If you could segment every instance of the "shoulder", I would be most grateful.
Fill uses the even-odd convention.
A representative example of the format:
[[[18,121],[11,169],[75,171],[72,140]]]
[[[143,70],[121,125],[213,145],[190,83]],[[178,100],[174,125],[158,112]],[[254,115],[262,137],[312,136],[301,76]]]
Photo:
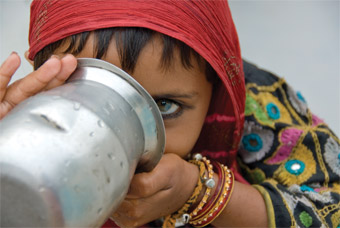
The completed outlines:
[[[245,82],[246,84],[253,83],[260,85],[266,86],[271,85],[276,82],[280,80],[281,80],[281,78],[266,70],[260,68],[256,65],[247,61],[243,60],[243,67],[245,78]]]

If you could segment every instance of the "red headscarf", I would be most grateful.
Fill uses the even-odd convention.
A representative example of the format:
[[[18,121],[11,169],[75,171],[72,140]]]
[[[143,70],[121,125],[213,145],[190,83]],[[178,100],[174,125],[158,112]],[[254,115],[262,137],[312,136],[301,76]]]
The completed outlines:
[[[29,34],[30,52],[29,58],[33,59],[37,52],[47,45],[66,37],[82,32],[111,27],[142,27],[151,29],[177,39],[183,42],[192,48],[206,60],[212,66],[219,76],[222,82],[214,88],[213,95],[209,111],[199,139],[195,146],[194,151],[226,164],[233,169],[237,179],[243,181],[237,170],[236,155],[243,127],[245,102],[245,89],[241,55],[237,34],[227,1],[219,0],[33,0],[31,8],[30,30]]]

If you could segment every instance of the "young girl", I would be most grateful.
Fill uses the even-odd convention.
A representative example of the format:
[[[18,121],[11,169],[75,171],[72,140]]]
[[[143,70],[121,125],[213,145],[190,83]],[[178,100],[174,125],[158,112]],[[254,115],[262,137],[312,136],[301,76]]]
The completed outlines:
[[[16,104],[37,93],[63,84],[76,67],[76,57],[89,57],[103,59],[127,71],[153,96],[162,114],[166,130],[166,143],[165,154],[154,170],[148,173],[135,174],[127,196],[116,212],[112,213],[111,219],[120,226],[127,227],[145,225],[170,227],[176,225],[206,226],[210,224],[215,226],[302,227],[337,227],[340,221],[340,186],[339,181],[340,171],[339,140],[322,121],[310,113],[301,94],[295,93],[285,81],[246,62],[242,62],[238,40],[227,2],[220,1],[106,0],[36,0],[31,5],[30,42],[29,58],[34,61],[35,71],[9,86],[8,82],[20,64],[19,56],[13,52],[0,68],[0,118],[6,115]],[[207,157],[202,159],[197,153]]]

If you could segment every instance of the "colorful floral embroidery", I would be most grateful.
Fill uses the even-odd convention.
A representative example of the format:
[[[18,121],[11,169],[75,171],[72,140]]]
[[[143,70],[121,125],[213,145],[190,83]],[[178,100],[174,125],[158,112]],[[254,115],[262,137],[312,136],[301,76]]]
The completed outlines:
[[[339,175],[340,175],[340,148],[336,141],[333,138],[329,137],[324,147],[325,152],[324,155],[325,160],[333,172]]]
[[[281,115],[278,106],[273,103],[269,102],[271,103],[269,103],[266,105],[266,109],[267,113],[270,118],[275,120],[279,119]]]
[[[300,185],[293,185],[288,188],[290,192],[294,193],[295,194],[302,194],[311,200],[315,202],[328,203],[332,203],[333,201],[332,197],[329,191],[321,192],[317,191],[319,190],[306,185],[298,186]]]
[[[261,106],[251,95],[247,93],[246,96],[246,103],[245,114],[246,116],[254,114],[254,115],[259,122],[265,124],[263,125],[267,125],[272,126],[273,124],[272,120],[270,120],[266,113]]]
[[[302,161],[298,160],[290,160],[285,163],[285,169],[291,174],[293,174],[297,176],[304,172],[305,168],[305,164]]]
[[[312,175],[316,173],[316,164],[314,159],[313,154],[307,147],[300,143],[295,149],[291,155],[288,161],[280,165],[280,167],[274,172],[274,176],[282,183],[289,186],[293,184],[300,184],[304,182],[309,179]],[[308,165],[308,167],[305,166]]]
[[[258,152],[261,148],[262,150],[262,141],[261,137],[258,134],[253,133],[243,136],[242,141],[242,143],[245,149],[251,152]]]
[[[292,105],[296,111],[300,114],[304,116],[307,116],[307,106],[305,98],[304,98],[300,92],[296,92],[289,86],[287,86],[287,92],[289,100]]]
[[[253,122],[247,122],[246,120],[244,127],[244,135],[241,141],[240,154],[242,157],[244,162],[248,164],[263,159],[265,156],[269,151],[272,146],[274,135],[272,131],[271,130],[263,129],[262,127],[258,126]]]
[[[306,185],[302,185],[300,188],[301,191],[304,192],[314,192],[316,191],[312,188]]]
[[[300,137],[303,132],[303,130],[294,128],[287,128],[282,131],[279,135],[279,139],[281,143],[274,155],[268,159],[266,161],[267,164],[276,164],[281,162],[287,159],[292,151],[293,149],[296,145]]]
[[[304,211],[300,213],[299,218],[302,224],[306,227],[310,227],[312,225],[313,221],[312,217],[305,211]]]
[[[323,124],[325,122],[317,116],[313,114],[312,115],[312,126],[316,126],[320,124]]]
[[[278,122],[292,124],[292,119],[288,111],[280,101],[274,96],[268,92],[260,92],[256,95],[253,92],[247,93],[246,102],[246,109],[245,116],[253,114],[259,123],[269,126],[274,127],[275,123]]]
[[[284,80],[270,73],[252,66],[245,71],[246,87],[247,91],[244,132],[239,151],[239,163],[246,179],[257,188],[264,198],[267,206],[269,222],[275,227],[339,227],[340,219],[340,140],[329,130],[324,122],[308,110],[305,98],[298,92],[294,92],[292,88],[287,85]]]

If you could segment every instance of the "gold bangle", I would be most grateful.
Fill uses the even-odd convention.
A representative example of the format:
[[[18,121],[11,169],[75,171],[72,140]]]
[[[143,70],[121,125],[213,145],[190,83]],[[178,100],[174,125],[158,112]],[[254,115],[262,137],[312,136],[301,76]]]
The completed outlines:
[[[190,221],[190,225],[191,224],[197,227],[203,227],[209,224],[215,220],[222,212],[230,201],[231,195],[233,191],[234,183],[234,176],[232,172],[226,166],[219,164],[224,171],[226,179],[225,178],[224,184],[221,189],[222,189],[222,192],[214,202],[214,204],[210,209],[209,207],[208,211],[199,217],[194,219]]]
[[[211,193],[211,189],[214,187],[215,183],[213,176],[214,172],[213,171],[213,167],[210,163],[210,162],[207,158],[203,157],[202,160],[204,162],[208,172],[207,177],[206,177],[202,180],[205,184],[206,188],[206,190],[203,197],[201,201],[198,205],[189,215],[189,219],[197,215],[199,211],[201,211],[204,205],[206,204],[209,197]],[[199,162],[198,160],[194,160],[193,162]]]
[[[198,166],[199,170],[199,176],[198,181],[192,195],[191,195],[189,199],[183,206],[183,207],[176,212],[170,215],[166,216],[163,223],[163,227],[175,227],[175,224],[177,220],[182,218],[181,217],[185,214],[186,214],[190,207],[192,205],[196,202],[199,195],[202,190],[203,186],[202,180],[205,176],[206,169],[205,167],[205,163],[201,161],[197,161],[191,160],[189,162]],[[183,217],[182,220],[183,223],[188,223],[188,218]]]

